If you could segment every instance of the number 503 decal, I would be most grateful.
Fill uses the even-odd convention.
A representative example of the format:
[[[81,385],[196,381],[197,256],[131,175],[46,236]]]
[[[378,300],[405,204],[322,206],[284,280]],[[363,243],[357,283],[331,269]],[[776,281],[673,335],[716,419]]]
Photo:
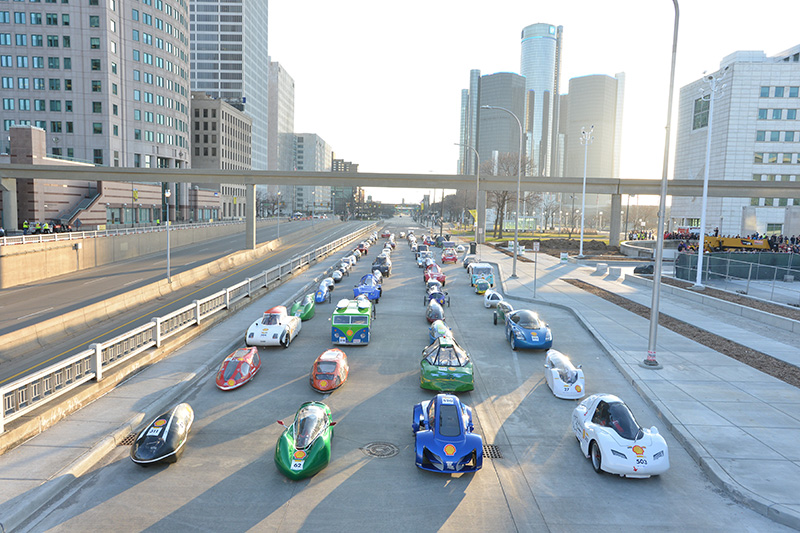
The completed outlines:
[[[637,464],[642,465],[647,465],[647,460],[645,459],[637,459],[636,462]]]

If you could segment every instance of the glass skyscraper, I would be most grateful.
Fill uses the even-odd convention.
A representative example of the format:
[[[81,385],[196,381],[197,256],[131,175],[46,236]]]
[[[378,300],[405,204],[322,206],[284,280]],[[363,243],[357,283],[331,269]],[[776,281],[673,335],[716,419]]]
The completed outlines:
[[[269,63],[267,38],[268,16],[268,1],[264,0],[193,0],[190,4],[192,90],[205,93],[214,98],[220,98],[252,117],[252,165],[255,170],[267,170],[268,104],[268,71]]]
[[[559,77],[563,27],[544,23],[537,23],[524,28],[521,37],[521,61],[520,74],[526,77],[526,106],[525,127],[527,134],[527,154],[532,163],[529,172],[533,175],[547,176],[555,174],[556,156],[553,152],[556,144],[558,113]]]

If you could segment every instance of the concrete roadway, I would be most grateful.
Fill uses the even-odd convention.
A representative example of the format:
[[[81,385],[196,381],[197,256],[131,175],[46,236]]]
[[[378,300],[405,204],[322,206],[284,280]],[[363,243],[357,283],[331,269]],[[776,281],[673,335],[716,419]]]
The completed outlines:
[[[298,236],[294,242],[240,269],[223,272],[200,283],[177,290],[167,298],[159,298],[128,312],[121,313],[113,318],[98,324],[98,328],[84,331],[67,339],[60,339],[49,347],[27,354],[1,352],[0,357],[0,385],[46,364],[62,359],[86,349],[90,343],[106,340],[148,321],[154,316],[164,315],[189,303],[284,262],[311,249],[316,248],[354,231],[366,224],[362,222],[337,223],[333,221],[317,222],[312,234],[309,223],[303,226],[288,224]],[[109,297],[120,292],[120,278],[135,276],[140,279],[124,288],[123,292],[160,279],[165,275],[165,265],[154,264],[154,258],[150,256],[135,262],[125,262],[75,274],[75,276],[30,287],[10,290],[0,301],[7,308],[14,308],[18,305],[27,305],[44,311],[36,317],[45,317],[49,313],[66,311],[79,306],[81,301],[96,300]],[[196,267],[200,262],[209,261],[230,253],[231,239],[220,239],[182,248],[177,255],[174,272]],[[270,239],[270,230],[262,229],[259,233],[265,241]],[[9,313],[2,313],[6,322],[14,322]],[[283,223],[280,233],[286,236]],[[46,311],[45,306],[56,310]]]
[[[262,349],[264,366],[253,382],[238,390],[225,393],[215,388],[211,373],[180,399],[191,403],[197,416],[185,454],[176,465],[139,468],[128,459],[128,446],[119,447],[21,530],[34,531],[246,531],[328,530],[333,531],[621,531],[656,527],[659,531],[783,531],[787,529],[721,495],[668,431],[661,429],[670,447],[671,469],[662,476],[641,481],[594,473],[589,461],[582,456],[569,423],[575,402],[555,399],[544,382],[541,351],[511,351],[500,326],[492,326],[492,311],[482,307],[482,298],[472,293],[461,265],[444,266],[453,306],[446,309],[448,323],[475,363],[476,389],[460,397],[475,409],[476,430],[501,451],[502,459],[486,459],[479,473],[449,476],[421,471],[414,466],[414,441],[410,429],[412,405],[433,395],[419,388],[419,354],[429,338],[424,317],[422,276],[405,244],[399,239],[392,276],[386,280],[371,344],[346,349],[351,367],[350,380],[339,390],[324,396],[311,390],[307,381],[311,362],[330,345],[329,305],[319,306],[316,317],[307,323],[289,349]],[[331,465],[311,479],[293,482],[283,477],[273,465],[274,445],[281,431],[275,419],[290,419],[301,402],[320,398],[331,406],[336,425]],[[625,399],[642,426],[658,425],[656,414],[645,404],[583,327],[568,312],[551,306],[539,310],[553,327],[555,346],[585,368],[590,392],[611,392]],[[260,310],[275,303],[268,295],[216,329],[231,345]],[[150,381],[169,376],[169,367],[212,345],[202,339],[182,348]],[[373,442],[392,443],[400,452],[392,458],[369,458],[361,448]],[[358,277],[352,275],[333,296],[340,299]],[[368,271],[363,259],[355,271],[359,275]],[[203,354],[221,360],[225,353]]]

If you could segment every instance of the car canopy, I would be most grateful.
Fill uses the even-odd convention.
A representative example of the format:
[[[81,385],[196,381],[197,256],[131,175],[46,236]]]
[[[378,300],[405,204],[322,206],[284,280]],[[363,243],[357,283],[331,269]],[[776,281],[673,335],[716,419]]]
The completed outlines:
[[[520,310],[515,313],[513,322],[525,329],[540,329],[546,326],[535,312],[528,310]]]
[[[311,445],[314,441],[329,425],[328,415],[322,407],[315,403],[309,403],[300,407],[295,417],[294,425],[295,445],[297,449],[304,449]]]
[[[423,350],[423,358],[431,364],[436,366],[455,367],[466,366],[470,361],[468,354],[456,343],[452,337],[444,336],[438,338],[430,345]]]

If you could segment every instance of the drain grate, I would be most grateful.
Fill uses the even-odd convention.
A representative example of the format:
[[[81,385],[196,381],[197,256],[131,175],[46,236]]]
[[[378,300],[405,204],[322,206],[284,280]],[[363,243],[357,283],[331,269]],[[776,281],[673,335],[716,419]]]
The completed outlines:
[[[502,459],[503,457],[499,448],[497,445],[488,445],[484,444],[483,448],[483,452],[484,458],[497,459]]]
[[[363,447],[361,449],[367,456],[379,458],[388,458],[396,456],[399,452],[399,448],[393,444],[386,442],[373,442],[367,444]]]
[[[117,443],[117,446],[129,446],[133,444],[136,438],[136,434],[135,433],[131,433],[122,439]]]

